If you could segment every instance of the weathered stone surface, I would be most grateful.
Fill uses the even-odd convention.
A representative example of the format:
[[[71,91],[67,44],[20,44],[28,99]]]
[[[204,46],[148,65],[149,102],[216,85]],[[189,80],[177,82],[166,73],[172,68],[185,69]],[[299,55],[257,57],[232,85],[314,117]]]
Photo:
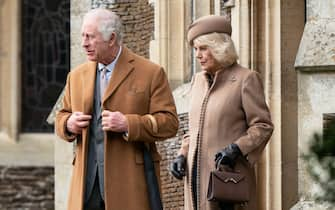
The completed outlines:
[[[12,167],[0,166],[0,209],[13,210],[50,210],[54,209],[54,167]]]
[[[300,44],[299,50],[296,58],[295,67],[299,69],[313,70],[320,69],[329,70],[333,70],[335,65],[335,24],[334,19],[323,19],[308,21],[305,27],[302,40]],[[322,68],[316,68],[320,66]]]
[[[323,114],[334,113],[335,100],[333,101],[335,88],[334,82],[335,80],[335,31],[335,12],[334,14],[335,2],[332,0],[326,0],[322,1],[316,0],[306,0],[307,14],[307,20],[295,62],[296,69],[299,70],[298,77],[298,113],[299,119],[298,130],[299,134],[298,138],[299,156],[304,153],[308,152],[308,147],[311,139],[316,132],[319,133],[323,130]],[[321,186],[314,182],[307,171],[307,167],[305,162],[302,158],[298,158],[298,181],[300,201],[293,206],[290,210],[322,210],[334,209],[334,207],[326,203],[319,204],[314,202],[316,195],[320,196],[323,191]],[[320,171],[320,177],[326,175]],[[314,170],[318,168],[316,164]]]
[[[184,113],[188,113],[189,111],[190,94],[191,88],[191,82],[189,83],[187,83],[180,86],[173,91],[173,95],[175,100],[176,105],[178,114]],[[187,122],[179,122],[182,123],[189,123]]]
[[[318,204],[314,202],[310,201],[300,201],[289,210],[334,210],[335,208],[335,207],[330,204]]]
[[[299,49],[296,57],[295,66],[298,70],[334,70],[335,64],[335,14],[334,12],[335,2],[331,0],[317,1],[319,0],[310,0],[307,4],[307,23],[306,23],[302,39],[300,43]]]

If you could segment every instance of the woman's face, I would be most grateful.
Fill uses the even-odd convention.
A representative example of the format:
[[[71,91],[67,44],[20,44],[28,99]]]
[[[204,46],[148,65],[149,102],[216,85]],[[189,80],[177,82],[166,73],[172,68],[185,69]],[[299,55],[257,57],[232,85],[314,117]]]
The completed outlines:
[[[201,66],[201,69],[210,73],[213,74],[219,69],[219,64],[217,60],[214,57],[209,47],[205,45],[201,45],[195,41],[194,44],[194,48],[196,57],[198,61]]]

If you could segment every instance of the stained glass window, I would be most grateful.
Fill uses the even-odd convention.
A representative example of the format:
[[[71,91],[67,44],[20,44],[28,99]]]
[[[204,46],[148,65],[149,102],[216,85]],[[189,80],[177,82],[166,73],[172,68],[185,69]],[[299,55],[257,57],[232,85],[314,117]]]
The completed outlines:
[[[50,1],[44,0],[23,0],[22,7],[22,74],[21,78],[22,84],[21,122],[21,132],[53,132],[53,127],[47,124],[46,119],[56,101],[64,86],[66,81],[66,76],[70,66],[70,0],[54,0]]]

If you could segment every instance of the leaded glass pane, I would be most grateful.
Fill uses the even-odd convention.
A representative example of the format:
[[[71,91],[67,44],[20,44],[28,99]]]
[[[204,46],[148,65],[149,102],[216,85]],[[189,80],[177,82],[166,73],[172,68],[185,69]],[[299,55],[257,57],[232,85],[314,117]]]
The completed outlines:
[[[22,13],[22,99],[21,114],[22,118],[21,128],[22,132],[52,132],[53,128],[46,123],[46,119],[56,101],[64,86],[66,81],[66,76],[70,66],[70,0],[54,0],[50,1],[44,0],[23,0]]]

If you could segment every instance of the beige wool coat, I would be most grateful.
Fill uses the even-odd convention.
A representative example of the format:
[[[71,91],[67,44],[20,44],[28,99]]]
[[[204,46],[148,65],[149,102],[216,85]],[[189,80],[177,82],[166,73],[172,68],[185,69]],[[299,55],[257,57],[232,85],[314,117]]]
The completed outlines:
[[[215,168],[215,164],[214,157],[217,152],[233,142],[239,145],[242,152],[247,158],[240,157],[237,161],[236,169],[245,172],[252,182],[250,190],[251,199],[246,205],[235,205],[235,209],[242,210],[257,210],[256,203],[256,188],[254,166],[270,137],[273,130],[273,125],[270,117],[270,113],[265,101],[264,92],[260,78],[257,72],[244,68],[237,64],[233,64],[232,66],[224,70],[216,72],[212,86],[210,89],[207,79],[205,71],[200,72],[196,74],[192,85],[191,98],[191,108],[189,114],[189,126],[190,130],[189,135],[185,135],[180,153],[187,157],[187,173],[185,181],[185,210],[194,210],[196,204],[199,210],[215,210],[219,209],[216,202],[211,202],[207,201],[207,191],[210,171]],[[198,202],[197,204],[192,203],[191,172],[194,164],[197,164],[198,171],[197,176]],[[196,161],[195,155],[198,147],[198,161]]]
[[[156,174],[159,175],[159,163],[160,157],[155,146],[155,142],[174,136],[178,128],[178,120],[172,94],[165,73],[161,67],[133,53],[124,46],[117,62],[104,96],[102,102],[104,110],[119,111],[125,115],[128,121],[129,128],[128,139],[120,133],[110,132],[105,132],[104,144],[105,148],[104,156],[105,160],[104,180],[106,210],[150,210],[143,164],[143,153],[140,147],[143,141],[149,143],[151,152],[155,163]],[[69,134],[66,130],[66,122],[73,111],[80,111],[88,114],[92,114],[97,62],[87,62],[72,70],[68,75],[63,103],[63,107],[57,115],[55,125],[56,133],[62,138],[70,142],[77,139],[76,154],[74,162],[73,173],[68,203],[68,210],[83,210],[85,186],[86,163],[88,154],[89,128],[84,129],[81,135],[75,136]]]

